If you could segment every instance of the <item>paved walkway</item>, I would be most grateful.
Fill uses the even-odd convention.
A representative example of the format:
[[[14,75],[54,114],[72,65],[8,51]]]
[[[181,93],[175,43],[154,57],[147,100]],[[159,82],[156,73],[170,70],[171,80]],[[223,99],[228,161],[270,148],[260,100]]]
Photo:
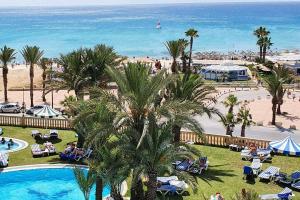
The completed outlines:
[[[252,126],[246,129],[246,137],[256,139],[267,140],[271,141],[284,139],[286,137],[291,135],[294,140],[300,143],[300,130],[294,130],[294,131],[287,129],[274,127],[258,126]],[[225,135],[225,129],[219,118],[215,116],[210,119],[205,116],[201,117],[196,117],[197,120],[199,120],[206,133],[211,134]],[[260,96],[263,100],[267,98],[268,93],[265,89],[261,88],[258,90],[250,90],[248,89],[243,91],[233,92],[230,93],[238,97],[239,101],[256,99]],[[218,102],[215,107],[219,109],[223,113],[227,113],[227,108],[225,108],[221,102],[230,94],[226,94],[218,98]],[[240,125],[236,125],[233,135],[235,136],[239,136],[241,131]],[[299,98],[300,94],[299,92],[296,97]],[[235,111],[236,113],[237,109],[236,107]],[[300,108],[300,102],[299,105]]]

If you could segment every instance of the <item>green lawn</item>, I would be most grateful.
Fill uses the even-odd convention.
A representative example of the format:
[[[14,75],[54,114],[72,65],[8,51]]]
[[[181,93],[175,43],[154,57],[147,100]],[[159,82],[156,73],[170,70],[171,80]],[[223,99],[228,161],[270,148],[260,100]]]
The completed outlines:
[[[36,143],[34,139],[31,135],[31,130],[38,130],[42,133],[47,133],[50,131],[48,130],[39,129],[33,128],[26,128],[14,127],[2,126],[4,133],[2,136],[6,137],[10,137],[23,140],[29,143],[29,146],[25,149],[20,151],[9,153],[9,159],[10,157],[9,166],[25,165],[34,164],[55,163],[59,163],[60,161],[59,156],[55,155],[47,157],[33,158],[31,152],[30,145],[34,144]],[[68,142],[72,142],[77,140],[75,136],[74,132],[70,131],[59,130],[59,136],[60,140],[53,142],[57,150],[57,152],[60,152],[64,150]]]
[[[184,200],[198,200],[203,199],[201,192],[207,197],[220,191],[225,197],[225,199],[230,199],[234,193],[239,191],[243,188],[252,189],[256,190],[259,194],[272,193],[276,193],[282,190],[282,188],[273,183],[262,183],[257,180],[255,184],[247,184],[242,178],[242,169],[244,165],[249,165],[250,162],[240,160],[240,153],[230,151],[226,148],[222,148],[206,146],[196,146],[202,151],[204,155],[208,156],[209,162],[209,169],[201,175],[198,181],[199,183],[199,189],[197,194],[192,193],[188,196],[183,197]],[[30,147],[28,147],[21,151],[10,153],[10,161],[9,166],[50,163],[60,163],[58,155],[47,157],[33,158],[31,154]],[[265,169],[271,165],[277,166],[281,168],[281,171],[289,173],[296,170],[300,170],[300,158],[281,156],[274,156],[272,164],[263,163],[263,169]],[[4,130],[4,137],[13,137],[27,141],[30,145],[35,143],[35,141],[31,136],[31,131],[35,128],[2,127]],[[58,152],[63,150],[68,142],[76,141],[74,132],[70,131],[59,131],[59,135],[62,140],[55,143]],[[295,192],[296,195],[295,200],[300,200],[300,192]],[[48,131],[40,129],[40,131],[45,133]],[[178,197],[177,199],[182,199],[182,197]]]

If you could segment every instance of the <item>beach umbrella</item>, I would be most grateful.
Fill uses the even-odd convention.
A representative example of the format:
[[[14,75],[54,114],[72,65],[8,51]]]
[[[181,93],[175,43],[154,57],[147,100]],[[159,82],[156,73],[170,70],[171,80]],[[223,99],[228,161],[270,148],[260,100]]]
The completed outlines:
[[[48,105],[45,105],[44,107],[38,110],[34,111],[34,115],[35,117],[48,118],[58,117],[58,116],[62,114],[58,111],[52,108]]]
[[[273,151],[277,153],[281,153],[287,155],[293,155],[300,156],[300,145],[295,142],[291,137],[292,136],[288,136],[288,137],[280,141],[278,141],[270,142],[269,146]]]

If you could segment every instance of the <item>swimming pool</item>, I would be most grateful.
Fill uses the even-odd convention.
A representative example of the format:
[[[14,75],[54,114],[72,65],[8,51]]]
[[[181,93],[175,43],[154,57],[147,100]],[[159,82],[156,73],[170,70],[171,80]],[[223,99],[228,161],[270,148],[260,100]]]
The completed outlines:
[[[80,200],[84,199],[83,195],[78,186],[74,177],[73,170],[70,168],[46,168],[44,169],[34,169],[5,172],[0,173],[0,190],[4,199],[11,200],[74,200]],[[110,192],[110,188],[106,186],[103,191],[103,196],[108,196]],[[95,189],[94,187],[91,193],[91,200],[95,200],[94,193]]]
[[[22,140],[17,139],[13,138],[12,139],[14,143],[10,148],[9,150],[8,146],[8,142],[10,138],[4,137],[6,141],[6,142],[2,144],[0,141],[0,152],[13,152],[21,150],[27,147],[28,145],[28,143]]]

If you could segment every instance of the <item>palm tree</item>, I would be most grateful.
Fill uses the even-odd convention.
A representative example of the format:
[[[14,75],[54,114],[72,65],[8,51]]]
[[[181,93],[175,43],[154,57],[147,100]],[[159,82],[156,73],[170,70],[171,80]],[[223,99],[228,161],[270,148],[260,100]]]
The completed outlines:
[[[52,61],[50,59],[46,58],[41,58],[39,64],[39,65],[43,72],[42,73],[42,81],[43,79],[42,88],[42,99],[45,103],[46,101],[46,85],[47,71],[49,67],[50,66],[52,65]]]
[[[257,44],[259,46],[260,50],[260,60],[262,60],[263,56],[263,44],[261,40],[261,38],[268,36],[270,34],[270,30],[269,32],[265,27],[260,26],[262,27],[260,27],[253,32],[253,33],[257,38],[258,39]]]
[[[84,49],[81,49],[74,51],[66,55],[61,55],[58,61],[58,64],[62,67],[63,71],[54,71],[53,76],[57,78],[51,81],[51,88],[54,89],[58,90],[65,89],[69,91],[74,90],[76,98],[79,99],[83,99],[83,91],[85,87],[89,85],[91,78],[87,72],[88,70],[86,53]]]
[[[34,105],[33,102],[33,87],[34,69],[34,65],[37,64],[43,55],[43,51],[38,47],[36,46],[25,46],[21,52],[22,55],[26,62],[26,63],[30,65],[30,93],[31,107],[35,106]]]
[[[291,83],[293,81],[294,77],[293,72],[288,68],[280,65],[276,67],[274,67],[274,69],[279,76],[283,79],[285,83]],[[278,90],[278,95],[277,93],[278,98],[277,113],[277,114],[281,114],[281,107],[283,103],[283,98],[287,90],[287,89],[282,86],[284,85],[281,85]]]
[[[262,76],[262,78],[266,84],[266,86],[268,91],[272,97],[272,120],[271,124],[274,125],[275,125],[276,119],[276,109],[278,102],[278,92],[280,88],[284,82],[284,80],[283,80],[278,76],[277,72],[273,69],[271,72],[271,74],[267,76]]]
[[[201,126],[198,122],[193,120],[191,116],[194,114],[200,115],[207,114],[210,118],[212,114],[220,114],[217,110],[212,107],[207,107],[205,104],[206,102],[211,101],[215,102],[215,99],[210,95],[215,92],[215,88],[204,84],[204,80],[197,74],[192,74],[188,73],[181,76],[177,76],[175,80],[169,85],[168,89],[169,93],[168,98],[173,101],[178,101],[189,105],[187,108],[187,113],[179,113],[179,109],[177,109],[173,112],[178,112],[179,118],[176,120],[178,123],[174,125],[173,130],[174,138],[174,142],[180,142],[181,126],[187,125],[201,136],[203,130],[202,130]],[[193,114],[191,115],[191,110],[193,110]]]
[[[191,68],[192,56],[193,44],[194,38],[195,38],[199,37],[198,32],[198,31],[192,28],[188,30],[185,33],[187,37],[190,37],[190,46],[189,57],[189,61],[188,66],[190,70]]]
[[[8,101],[7,88],[8,78],[7,80],[8,68],[8,63],[12,62],[15,58],[16,53],[14,52],[15,50],[6,46],[4,46],[0,51],[0,61],[1,61],[3,65],[2,68],[3,77],[4,95],[4,99],[6,103]]]
[[[250,190],[246,191],[245,189],[241,189],[243,190],[239,193],[235,193],[235,195],[230,199],[235,200],[259,200],[261,199],[258,194],[258,193],[253,190]]]
[[[181,54],[180,58],[182,61],[182,72],[185,73],[190,73],[190,69],[187,69],[187,62],[188,56],[186,52],[185,51],[185,50],[189,44],[189,42],[185,39],[179,39],[179,40],[181,44]]]
[[[177,61],[176,61],[178,57],[179,57],[182,50],[182,42],[179,40],[173,40],[171,41],[167,41],[165,44],[166,47],[169,53],[173,60],[171,67],[172,74],[173,73],[177,73]]]
[[[265,64],[265,59],[267,50],[271,49],[270,48],[273,44],[271,41],[271,37],[264,37],[262,38],[263,50],[263,61]]]
[[[226,128],[226,135],[231,135],[232,137],[233,129],[235,126],[236,122],[235,117],[233,113],[228,112],[225,116],[226,117],[221,118],[221,121]]]
[[[233,113],[233,109],[235,105],[236,106],[240,104],[240,102],[239,102],[237,97],[232,94],[228,96],[223,103],[226,108],[229,107],[228,113]]]
[[[237,123],[241,123],[242,124],[241,129],[241,137],[245,137],[245,131],[246,127],[248,127],[255,122],[252,121],[252,117],[250,113],[250,110],[248,109],[244,106],[242,106],[237,114]]]
[[[89,200],[90,194],[92,188],[94,183],[95,183],[95,176],[92,170],[88,170],[87,175],[85,175],[85,173],[83,169],[76,167],[73,170],[77,183],[84,196],[84,198],[85,200]]]

